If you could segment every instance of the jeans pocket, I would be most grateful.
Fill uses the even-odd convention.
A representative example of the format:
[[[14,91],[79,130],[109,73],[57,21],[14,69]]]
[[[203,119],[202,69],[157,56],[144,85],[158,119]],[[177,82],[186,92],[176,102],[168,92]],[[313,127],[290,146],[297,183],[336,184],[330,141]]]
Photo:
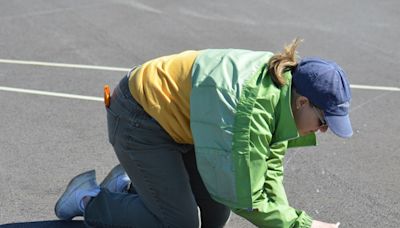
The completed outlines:
[[[108,135],[109,141],[113,146],[115,142],[115,135],[116,135],[120,119],[118,115],[114,113],[111,109],[106,107],[107,113],[107,121]]]

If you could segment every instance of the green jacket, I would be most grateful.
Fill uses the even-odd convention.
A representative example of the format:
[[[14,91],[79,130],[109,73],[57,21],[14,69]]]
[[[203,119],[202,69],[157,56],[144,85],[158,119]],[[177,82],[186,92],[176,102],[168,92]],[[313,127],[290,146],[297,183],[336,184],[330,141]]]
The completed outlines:
[[[311,227],[312,218],[303,211],[297,210],[289,206],[283,184],[283,158],[288,147],[316,145],[315,133],[304,137],[299,136],[291,109],[291,72],[284,73],[288,83],[280,88],[275,86],[267,71],[266,64],[273,53],[231,49],[221,50],[202,50],[196,59],[192,69],[192,91],[190,99],[191,118],[191,126],[195,147],[198,169],[206,187],[213,199],[230,207],[233,212],[245,218],[259,227]]]

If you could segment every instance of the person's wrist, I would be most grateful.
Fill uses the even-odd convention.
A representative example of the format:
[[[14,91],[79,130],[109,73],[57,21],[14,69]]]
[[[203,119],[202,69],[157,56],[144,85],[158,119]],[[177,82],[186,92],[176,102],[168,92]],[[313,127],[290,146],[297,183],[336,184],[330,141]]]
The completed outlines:
[[[311,227],[312,228],[317,228],[316,225],[316,220],[312,220]]]
[[[325,228],[323,227],[328,228],[328,227],[330,228],[334,228],[332,227],[338,228],[340,224],[339,222],[335,224],[327,223],[315,220],[312,220],[311,227],[312,228]]]

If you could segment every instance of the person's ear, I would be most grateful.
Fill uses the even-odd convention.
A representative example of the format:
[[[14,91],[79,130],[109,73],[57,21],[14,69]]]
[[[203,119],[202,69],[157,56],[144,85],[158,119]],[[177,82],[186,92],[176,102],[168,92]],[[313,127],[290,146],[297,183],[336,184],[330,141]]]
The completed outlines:
[[[309,102],[308,98],[307,98],[303,96],[299,96],[296,100],[296,109],[299,110],[305,107],[309,104]]]

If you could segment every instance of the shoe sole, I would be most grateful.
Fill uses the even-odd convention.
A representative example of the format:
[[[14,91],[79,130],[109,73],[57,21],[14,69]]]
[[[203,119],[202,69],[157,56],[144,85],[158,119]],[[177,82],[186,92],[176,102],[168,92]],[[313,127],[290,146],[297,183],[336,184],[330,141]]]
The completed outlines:
[[[107,188],[107,185],[116,177],[124,173],[126,173],[125,172],[124,168],[120,165],[115,166],[110,172],[101,183],[100,186],[100,188]]]
[[[65,202],[65,200],[69,198],[74,191],[77,189],[83,184],[87,181],[91,180],[91,179],[95,178],[95,170],[91,170],[86,172],[85,172],[78,175],[73,178],[68,184],[66,189],[57,202],[54,209],[56,216],[61,219],[66,220],[70,220],[74,217],[70,218],[64,219],[59,216],[57,212],[58,211],[57,209],[62,207]]]

